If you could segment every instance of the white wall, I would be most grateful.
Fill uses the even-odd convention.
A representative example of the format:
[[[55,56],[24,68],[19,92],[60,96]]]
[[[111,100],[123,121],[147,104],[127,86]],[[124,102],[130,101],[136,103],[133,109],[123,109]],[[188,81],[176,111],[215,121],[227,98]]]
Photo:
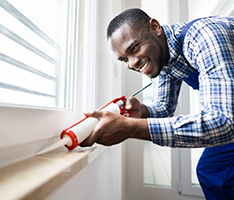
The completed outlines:
[[[160,24],[167,24],[169,22],[168,7],[168,1],[154,0],[155,1],[149,0],[142,0],[142,9],[152,18],[154,18],[159,21]]]
[[[196,18],[208,16],[208,15],[212,14],[216,6],[220,0],[195,0],[197,1],[192,0],[188,0],[189,4],[189,19],[192,20]]]

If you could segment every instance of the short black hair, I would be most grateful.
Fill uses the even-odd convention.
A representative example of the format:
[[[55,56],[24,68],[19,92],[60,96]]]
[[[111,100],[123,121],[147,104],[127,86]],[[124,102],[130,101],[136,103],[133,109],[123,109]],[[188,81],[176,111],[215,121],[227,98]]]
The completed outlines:
[[[133,8],[124,11],[111,20],[108,26],[107,31],[107,39],[109,39],[116,30],[126,23],[132,27],[136,27],[140,25],[149,24],[150,19],[151,19],[144,11],[138,8]]]

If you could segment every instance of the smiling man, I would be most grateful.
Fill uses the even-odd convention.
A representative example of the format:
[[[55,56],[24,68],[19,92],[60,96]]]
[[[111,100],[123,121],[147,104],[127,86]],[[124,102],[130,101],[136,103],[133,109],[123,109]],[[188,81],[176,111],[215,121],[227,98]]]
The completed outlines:
[[[119,60],[125,62],[129,68],[140,72],[147,75],[151,78],[156,77],[159,73],[164,64],[165,66],[169,59],[169,54],[168,49],[166,43],[166,39],[161,27],[159,23],[154,19],[149,19],[147,23],[143,23],[144,28],[140,26],[133,26],[130,24],[126,23],[119,27],[115,32],[111,34],[110,42],[113,50],[116,54]],[[156,34],[159,37],[155,37]]]
[[[165,146],[190,148],[195,147],[207,147],[200,159],[197,169],[198,178],[207,199],[234,199],[234,76],[234,18],[229,17],[209,17],[198,19],[188,23],[178,23],[171,25],[160,25],[158,21],[149,17],[146,13],[139,9],[130,9],[121,13],[112,20],[108,26],[107,37],[113,50],[120,61],[124,62],[129,69],[137,71],[150,77],[154,83],[156,95],[151,105],[143,105],[135,98],[130,98],[128,108],[132,114],[130,118],[104,111],[94,111],[85,115],[98,118],[99,122],[90,136],[81,146],[91,145],[95,142],[106,145],[111,145],[119,143],[129,138],[135,138],[149,140],[158,145]],[[173,117],[178,101],[179,92],[183,81],[195,89],[199,89],[201,110],[195,114]],[[154,79],[159,77],[159,83]]]

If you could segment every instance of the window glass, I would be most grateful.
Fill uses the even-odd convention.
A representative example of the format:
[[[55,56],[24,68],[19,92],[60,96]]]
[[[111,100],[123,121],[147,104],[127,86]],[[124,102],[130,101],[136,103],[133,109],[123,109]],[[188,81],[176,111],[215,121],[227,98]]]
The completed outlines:
[[[0,19],[1,17],[0,31],[0,104],[17,104],[29,106],[36,106],[60,108],[71,108],[72,105],[69,99],[73,85],[68,84],[68,80],[71,81],[72,77],[72,61],[71,52],[73,47],[72,39],[72,35],[74,27],[73,21],[73,12],[72,8],[74,3],[72,0],[37,0],[33,1],[29,0],[0,0]]]
[[[143,161],[144,171],[144,184],[147,185],[167,186],[170,187],[172,186],[172,176],[171,171],[172,163],[171,148],[165,147],[161,147],[154,144],[148,142],[144,142]],[[153,88],[152,86],[143,91],[143,103],[148,104],[152,103],[153,95]],[[143,86],[148,85],[149,81],[148,77],[143,76]]]
[[[203,153],[204,149],[205,148],[200,148],[196,149],[191,149],[191,184],[194,185],[198,185],[199,183],[198,178],[197,180],[196,167],[197,165],[202,153]]]
[[[171,171],[172,171],[171,167],[172,167],[171,153],[171,149],[168,147],[161,147],[151,143],[145,141],[144,146],[144,184],[147,185],[167,186],[170,187],[172,186],[172,176]]]

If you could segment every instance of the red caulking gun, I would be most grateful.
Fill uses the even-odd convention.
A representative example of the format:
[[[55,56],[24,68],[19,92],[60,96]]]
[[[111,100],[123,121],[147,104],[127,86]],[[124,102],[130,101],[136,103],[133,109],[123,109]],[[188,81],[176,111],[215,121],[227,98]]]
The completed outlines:
[[[72,150],[75,148],[85,140],[92,132],[92,131],[98,122],[98,119],[91,117],[85,117],[79,121],[71,126],[65,129],[64,129],[60,135],[61,140],[44,149],[43,150],[38,152],[37,155],[40,155],[54,150],[60,147],[66,145],[64,146],[68,148],[68,150]],[[126,116],[130,116],[130,112],[125,108],[126,106],[126,98],[127,97],[123,96],[122,97],[114,99],[102,107],[97,110],[99,110],[108,111]],[[132,95],[132,97],[137,95],[139,93],[148,87],[152,84],[152,82],[146,86]]]

